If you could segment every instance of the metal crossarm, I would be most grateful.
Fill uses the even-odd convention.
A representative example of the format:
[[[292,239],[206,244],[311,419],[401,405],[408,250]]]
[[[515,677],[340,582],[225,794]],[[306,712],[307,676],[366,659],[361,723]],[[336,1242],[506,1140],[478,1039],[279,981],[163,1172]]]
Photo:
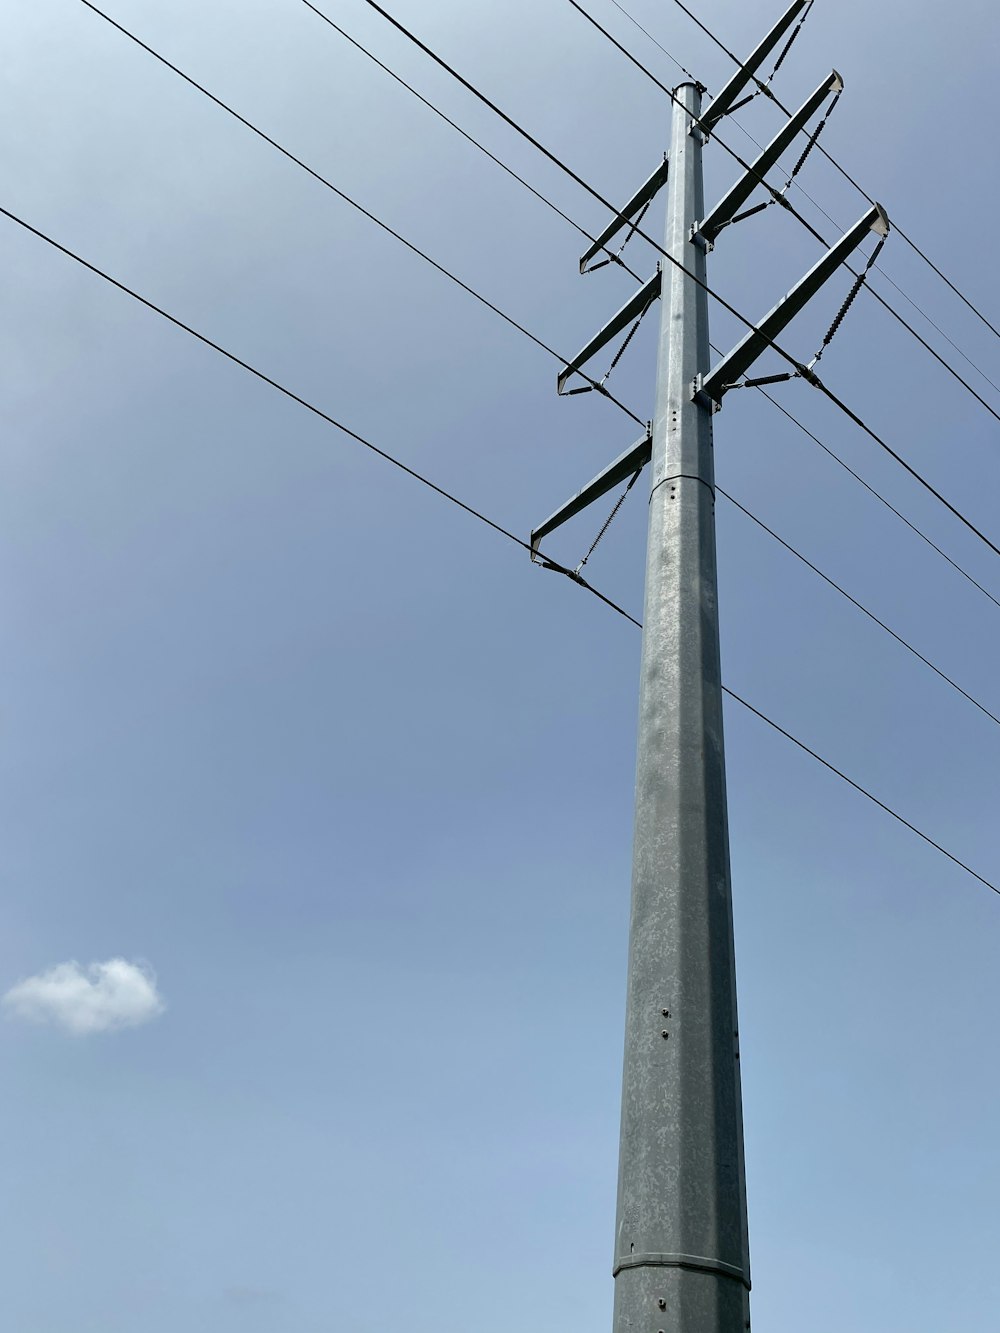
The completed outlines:
[[[663,160],[623,208],[613,222],[605,229],[581,258],[580,263],[580,274],[587,273],[592,260],[600,253],[605,250],[608,244],[624,227],[628,226],[632,218],[652,200],[668,179],[669,164],[665,155]]]
[[[715,124],[732,111],[737,100],[750,82],[754,81],[757,71],[810,0],[795,0],[775,26],[743,64],[738,69],[729,82],[700,117],[697,123],[704,135],[708,136]]]
[[[651,458],[651,437],[647,434],[627,450],[530,534],[531,558],[536,561],[539,543],[549,534],[622,482],[635,475]]]
[[[662,278],[659,268],[655,275],[641,288],[629,300],[565,368],[557,377],[557,391],[562,396],[567,382],[583,365],[648,308],[652,301],[659,297]]]
[[[741,206],[764,180],[765,176],[820,107],[829,93],[840,93],[844,86],[841,76],[834,70],[790,119],[767,146],[743,177],[728,192],[694,231],[693,240],[704,247],[710,247],[721,230],[732,222]]]
[[[889,220],[883,208],[877,204],[845,234],[792,290],[696,387],[696,395],[700,401],[719,407],[727,389],[735,384],[848,257],[871,230],[884,237],[889,232]]]

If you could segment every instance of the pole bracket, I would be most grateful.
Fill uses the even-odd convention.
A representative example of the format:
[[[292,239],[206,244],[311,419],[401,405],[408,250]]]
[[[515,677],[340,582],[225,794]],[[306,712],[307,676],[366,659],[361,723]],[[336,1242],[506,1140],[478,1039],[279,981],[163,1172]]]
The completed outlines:
[[[705,376],[699,373],[692,382],[692,400],[702,408],[713,414],[721,410],[721,402],[707,392],[704,386]]]

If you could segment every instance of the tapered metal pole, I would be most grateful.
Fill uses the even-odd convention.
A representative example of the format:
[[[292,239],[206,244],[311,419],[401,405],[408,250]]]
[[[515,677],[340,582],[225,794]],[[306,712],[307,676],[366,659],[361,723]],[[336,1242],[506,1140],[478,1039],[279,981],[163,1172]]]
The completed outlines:
[[[614,1333],[743,1333],[748,1326],[749,1273],[719,649],[711,412],[693,397],[694,378],[709,368],[707,293],[672,265],[665,263],[652,467],[639,723],[632,902],[616,1243]],[[665,249],[704,280],[705,252],[690,241],[692,227],[704,214],[701,137],[690,128],[702,105],[699,87],[684,84],[674,109]]]

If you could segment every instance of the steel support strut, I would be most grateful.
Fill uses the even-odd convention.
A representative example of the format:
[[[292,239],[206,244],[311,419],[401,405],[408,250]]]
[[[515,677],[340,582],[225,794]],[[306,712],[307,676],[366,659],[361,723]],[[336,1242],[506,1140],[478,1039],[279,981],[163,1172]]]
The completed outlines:
[[[707,298],[704,289],[673,264],[663,274],[657,393],[654,419],[637,767],[632,899],[615,1259],[615,1333],[743,1333],[748,1326],[749,1271],[724,758],[716,573],[712,412],[694,397],[694,384],[709,366]],[[666,251],[704,282],[706,253],[691,241],[692,226],[703,217],[702,136],[689,133],[702,101],[696,84],[678,88],[673,123]]]

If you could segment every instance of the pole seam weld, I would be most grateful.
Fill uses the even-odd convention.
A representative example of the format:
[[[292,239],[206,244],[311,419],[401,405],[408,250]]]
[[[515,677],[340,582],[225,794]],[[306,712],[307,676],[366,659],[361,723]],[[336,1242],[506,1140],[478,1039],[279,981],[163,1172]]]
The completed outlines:
[[[716,492],[715,487],[703,478],[692,474],[674,474],[659,481],[651,488],[650,497],[650,502],[652,501],[652,497],[659,488],[667,483],[679,480],[692,480],[700,483],[708,489],[714,501],[716,497]]]
[[[750,1278],[741,1267],[717,1259],[681,1254],[644,1253],[626,1256],[618,1260],[613,1270],[615,1279],[623,1270],[647,1267],[672,1267],[702,1272],[714,1276],[719,1276],[738,1281],[749,1291],[751,1287]]]

